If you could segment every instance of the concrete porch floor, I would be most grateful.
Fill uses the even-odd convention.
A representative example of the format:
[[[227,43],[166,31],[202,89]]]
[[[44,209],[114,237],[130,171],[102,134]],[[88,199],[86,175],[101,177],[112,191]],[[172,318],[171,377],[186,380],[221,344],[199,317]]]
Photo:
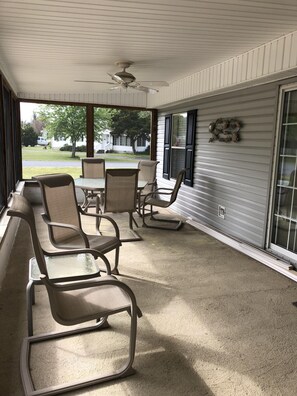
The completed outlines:
[[[211,395],[220,396],[239,395],[292,396],[297,394],[297,334],[297,284],[291,280],[187,224],[179,232],[139,228],[144,241],[123,243],[120,254],[119,278],[130,286],[134,292],[144,316],[138,321],[138,334],[134,368],[138,371],[134,376],[74,392],[68,395],[129,395],[133,396],[160,395]],[[0,297],[1,339],[0,370],[0,396],[23,395],[19,369],[19,359],[21,340],[26,334],[25,291],[28,273],[28,261],[32,254],[27,225],[21,223],[14,245],[8,271]],[[32,369],[39,385],[88,376],[95,369],[123,358],[122,341],[126,341],[127,327],[124,318],[110,318],[110,325],[120,334],[116,335],[109,331],[99,334],[82,335],[74,340],[56,343],[54,347],[48,346],[43,350],[37,348],[32,355]],[[50,315],[44,286],[38,286],[34,311],[35,332],[51,331],[56,327]],[[38,223],[41,240],[45,245],[47,232],[39,218]],[[110,345],[103,357],[95,355],[97,347],[106,345]],[[128,223],[127,218],[119,220]]]

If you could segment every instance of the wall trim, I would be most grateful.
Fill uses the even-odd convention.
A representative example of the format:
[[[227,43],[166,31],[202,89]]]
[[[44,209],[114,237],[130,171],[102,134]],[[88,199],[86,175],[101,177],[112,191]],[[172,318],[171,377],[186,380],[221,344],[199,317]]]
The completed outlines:
[[[296,282],[297,282],[297,272],[291,264],[272,256],[264,251],[256,248],[243,242],[238,241],[211,228],[199,222],[189,218],[186,223],[200,230],[231,247],[252,258],[278,272]]]

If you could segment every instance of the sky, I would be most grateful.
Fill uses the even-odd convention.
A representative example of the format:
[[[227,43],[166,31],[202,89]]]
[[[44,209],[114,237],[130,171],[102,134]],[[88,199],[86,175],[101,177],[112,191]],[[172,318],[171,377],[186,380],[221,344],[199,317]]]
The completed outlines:
[[[20,106],[21,110],[21,121],[29,122],[33,120],[33,114],[34,110],[37,110],[39,105],[35,103],[29,103],[21,102]]]

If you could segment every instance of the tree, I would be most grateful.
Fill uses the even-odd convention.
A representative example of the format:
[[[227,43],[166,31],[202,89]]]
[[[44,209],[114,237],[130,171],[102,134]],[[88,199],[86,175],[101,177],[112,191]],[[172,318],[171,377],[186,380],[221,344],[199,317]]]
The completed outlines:
[[[96,107],[94,109],[94,136],[96,141],[100,142],[102,139],[102,132],[110,128],[110,124],[112,112],[112,110],[108,108],[104,108]]]
[[[132,149],[134,154],[136,154],[136,143],[139,138],[142,138],[148,141],[150,140],[150,112],[145,111],[129,110],[111,110],[111,122],[110,126],[112,135],[117,137],[122,136],[127,136],[130,140]]]
[[[21,127],[21,137],[22,145],[27,146],[25,147],[30,146],[34,147],[37,143],[37,135],[30,123],[22,122]]]
[[[71,157],[75,158],[76,146],[78,140],[83,140],[86,135],[86,106],[59,105],[42,105],[38,112],[38,119],[44,122],[45,128],[47,130],[49,137],[53,137],[57,139],[61,138],[65,140],[70,138],[72,149]],[[94,129],[95,139],[100,142],[103,130],[108,129],[110,116],[107,110],[102,108],[94,108]]]
[[[49,137],[53,137],[56,139],[65,139],[70,138],[72,146],[72,152],[71,157],[75,158],[76,146],[77,141],[81,140],[85,137],[86,133],[86,111],[85,107],[80,106],[60,105],[44,105],[40,107],[38,114],[38,118],[43,121]]]

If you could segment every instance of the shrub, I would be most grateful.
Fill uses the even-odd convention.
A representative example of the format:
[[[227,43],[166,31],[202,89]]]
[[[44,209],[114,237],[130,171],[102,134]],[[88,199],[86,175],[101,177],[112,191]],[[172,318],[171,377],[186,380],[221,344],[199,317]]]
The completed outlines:
[[[66,144],[60,148],[60,151],[72,151],[72,147],[73,146]]]
[[[71,152],[72,150],[72,145],[66,144],[60,148],[60,151],[67,151]],[[84,145],[80,146],[77,146],[75,151],[78,152],[86,152],[86,146]]]

